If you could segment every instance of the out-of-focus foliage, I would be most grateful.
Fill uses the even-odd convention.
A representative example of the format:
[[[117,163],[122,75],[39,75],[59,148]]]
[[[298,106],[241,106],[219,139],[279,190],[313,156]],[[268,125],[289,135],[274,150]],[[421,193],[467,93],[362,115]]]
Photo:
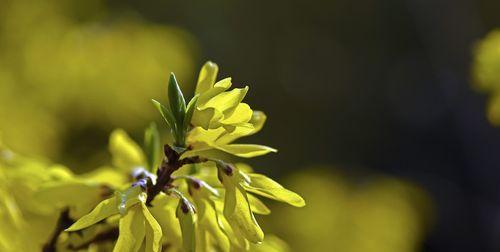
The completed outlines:
[[[189,79],[193,66],[193,55],[194,43],[190,35],[178,28],[148,23],[132,13],[116,15],[106,9],[101,0],[81,1],[76,4],[72,2],[57,0],[38,1],[34,0],[2,0],[0,4],[0,119],[0,127],[4,140],[14,149],[24,153],[48,155],[55,158],[60,152],[61,144],[68,135],[81,128],[100,128],[106,131],[116,127],[138,130],[155,117],[155,112],[149,109],[149,99],[161,95],[162,85],[167,81],[169,71],[174,71],[184,79]]]
[[[488,107],[488,117],[491,122],[496,125],[500,125],[500,30],[495,30],[491,32],[482,40],[476,45],[475,52],[475,56],[473,66],[473,72],[474,82],[478,88],[489,93],[490,95]]]
[[[300,172],[288,178],[285,182],[292,188],[301,192],[308,201],[308,205],[302,209],[289,209],[278,206],[274,206],[275,217],[269,219],[269,223],[276,232],[288,242],[293,251],[332,251],[355,252],[369,251],[378,252],[406,252],[419,251],[421,243],[429,226],[432,206],[427,194],[415,185],[398,179],[381,176],[359,178],[359,181],[355,181],[339,173],[335,172],[329,167],[323,167]]]
[[[55,165],[45,161],[23,157],[11,151],[4,146],[0,146],[0,218],[2,222],[0,229],[0,251],[40,251],[43,245],[48,242],[52,231],[55,227],[61,212],[68,208],[70,218],[79,218],[109,194],[109,188],[105,185],[100,183],[99,176],[103,170],[98,170],[87,177],[78,178],[67,168],[59,165]],[[112,180],[113,176],[106,176],[106,180]]]

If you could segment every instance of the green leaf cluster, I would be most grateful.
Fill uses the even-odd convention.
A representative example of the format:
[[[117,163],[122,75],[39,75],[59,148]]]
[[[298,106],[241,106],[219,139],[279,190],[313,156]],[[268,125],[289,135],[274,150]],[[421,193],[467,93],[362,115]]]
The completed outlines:
[[[152,100],[155,106],[159,111],[165,121],[170,128],[174,139],[174,147],[178,148],[179,152],[185,150],[185,140],[186,136],[197,100],[197,96],[193,97],[187,106],[183,94],[173,73],[171,73],[168,86],[168,107],[155,100]]]

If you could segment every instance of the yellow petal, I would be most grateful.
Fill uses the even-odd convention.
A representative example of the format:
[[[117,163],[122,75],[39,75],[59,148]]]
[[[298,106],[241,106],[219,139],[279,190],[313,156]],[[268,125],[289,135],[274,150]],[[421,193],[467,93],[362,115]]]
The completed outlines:
[[[230,251],[248,251],[249,247],[249,243],[237,228],[233,228],[231,224],[228,221],[223,215],[221,212],[222,210],[218,209],[223,207],[222,204],[216,204],[217,208],[217,213],[219,226],[223,230],[227,237],[230,237]]]
[[[303,198],[299,195],[285,188],[275,181],[263,175],[254,173],[252,174],[248,174],[250,181],[249,185],[244,185],[244,187],[247,191],[269,198],[290,204],[297,207],[301,207],[305,206],[305,202]]]
[[[230,145],[218,146],[217,145],[217,149],[219,149],[223,151],[234,155],[240,157],[249,158],[263,155],[267,154],[271,152],[277,152],[277,150],[273,148],[266,146],[262,145],[250,144],[228,144]]]
[[[252,134],[257,132],[261,130],[267,118],[267,117],[264,112],[260,111],[253,111],[252,117],[250,121],[250,123],[254,126],[254,130],[252,133]]]
[[[254,134],[261,130],[267,118],[265,114],[263,112],[259,111],[253,111],[252,116],[249,122],[249,124],[253,126],[251,127],[245,127],[247,126],[240,127],[236,127],[234,131],[230,132],[227,133],[221,136],[217,141],[218,143],[223,144],[227,144],[232,142],[241,137],[253,135]]]
[[[118,129],[113,131],[110,137],[109,149],[112,155],[112,161],[113,165],[123,170],[127,171],[138,166],[144,166],[145,162],[145,158],[141,148],[132,140],[124,130]]]
[[[235,109],[224,114],[224,119],[220,122],[223,124],[232,125],[236,126],[239,124],[246,123],[250,121],[252,117],[253,112],[249,105],[245,103],[239,103],[235,108]]]
[[[229,131],[222,135],[217,139],[217,143],[220,145],[225,145],[230,143],[234,141],[239,138],[246,136],[251,135],[255,130],[251,124],[245,124],[240,126],[234,127],[233,131]]]
[[[195,93],[196,94],[204,93],[205,92],[212,88],[216,80],[217,75],[218,71],[218,66],[214,63],[210,61],[207,61],[203,66],[201,70],[199,75]]]
[[[96,206],[90,213],[82,217],[67,229],[65,231],[75,231],[83,229],[111,216],[119,213],[118,208],[118,202],[116,197],[112,197],[103,201]]]
[[[92,182],[97,184],[101,184],[110,186],[114,188],[119,188],[128,181],[128,175],[123,173],[112,167],[108,167],[104,166],[87,173],[81,175],[81,177],[87,181]]]
[[[264,238],[264,234],[254,217],[249,204],[246,192],[239,184],[239,182],[235,176],[222,175],[224,187],[226,188],[225,196],[224,215],[232,226],[237,229],[245,238],[254,243],[262,242]]]
[[[146,227],[146,235],[145,240],[146,242],[145,247],[147,252],[157,252],[161,251],[162,246],[161,241],[162,243],[162,231],[161,227],[154,217],[151,214],[145,204],[141,204],[142,206],[143,215],[144,215],[146,222],[145,221]]]
[[[129,209],[126,215],[120,219],[119,228],[119,236],[113,251],[116,252],[134,252],[139,251],[143,242],[145,235],[145,221],[144,216],[141,209],[141,205],[137,204]]]
[[[211,129],[207,130],[202,128],[203,127],[197,127],[192,130],[189,133],[187,138],[187,142],[191,144],[191,143],[200,142],[205,143],[210,146],[214,146],[215,145],[215,141],[225,132],[224,128]]]
[[[223,118],[223,114],[219,111],[214,109],[215,108],[206,108],[208,109],[201,110],[195,109],[195,110],[192,117],[191,122],[194,126],[199,126],[205,129],[216,128],[215,126]]]
[[[21,228],[25,224],[25,220],[23,219],[23,215],[18,205],[13,197],[6,192],[4,192],[0,191],[0,201],[3,205],[4,206],[6,211],[9,218],[17,228]]]
[[[232,109],[235,109],[237,106],[243,99],[248,91],[248,85],[244,88],[236,88],[230,91],[224,92],[217,95],[212,98],[205,103],[198,106],[199,109],[214,108],[222,112],[225,112]]]
[[[179,223],[181,228],[183,244],[184,249],[188,252],[195,252],[196,248],[196,241],[195,222],[195,218],[194,209],[192,209],[190,203],[188,204],[180,205],[183,203],[179,203],[177,210],[177,218],[179,219]],[[187,199],[185,202],[188,203]],[[181,201],[183,200],[185,199],[181,199]]]
[[[271,211],[261,200],[254,196],[250,194],[247,194],[247,195],[250,205],[252,212],[257,213],[255,214],[267,215],[271,213]]]
[[[46,183],[35,193],[35,197],[40,200],[54,205],[58,207],[73,206],[77,205],[83,201],[81,200],[97,199],[102,191],[102,189],[97,186],[92,186],[82,182],[76,181],[57,181],[59,182]]]
[[[203,248],[212,248],[216,246],[222,251],[229,251],[229,240],[221,228],[219,227],[217,214],[214,205],[210,203],[209,199],[195,197],[194,199],[196,204],[198,217],[197,222],[197,234],[196,236],[197,244],[196,248],[200,251],[207,251],[207,249],[204,250]]]
[[[152,214],[159,224],[164,234],[163,242],[170,245],[174,251],[180,250],[182,247],[182,237],[179,223],[176,217],[176,207],[177,201],[172,198],[165,195],[166,194],[161,194],[156,197],[152,203],[153,207],[148,208],[151,214]]]
[[[220,94],[225,91],[231,87],[231,78],[226,78],[222,80],[221,80],[214,84],[213,88],[212,88],[205,92],[200,94],[200,96],[197,103],[197,108],[199,109],[203,109],[205,104],[211,100],[214,97]]]

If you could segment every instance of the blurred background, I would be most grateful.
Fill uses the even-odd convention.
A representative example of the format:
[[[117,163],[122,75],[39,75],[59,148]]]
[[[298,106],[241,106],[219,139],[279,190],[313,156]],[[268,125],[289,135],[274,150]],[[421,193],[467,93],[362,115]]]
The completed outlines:
[[[121,126],[140,141],[144,127],[151,121],[162,123],[149,99],[165,97],[168,72],[175,72],[186,94],[191,95],[199,68],[207,59],[218,63],[221,77],[233,76],[234,86],[251,86],[246,102],[268,114],[267,125],[261,133],[244,141],[266,144],[278,148],[280,152],[250,162],[256,170],[280,179],[288,187],[302,194],[308,203],[304,209],[291,209],[278,204],[272,206],[274,215],[263,217],[265,229],[287,241],[292,251],[500,251],[500,129],[494,126],[500,124],[500,33],[493,30],[500,25],[500,2],[495,0],[431,0],[229,1],[225,0],[205,1],[101,0],[71,1],[1,0],[0,5],[0,130],[3,140],[16,151],[29,155],[45,157],[82,173],[107,162],[106,144],[111,130]]]

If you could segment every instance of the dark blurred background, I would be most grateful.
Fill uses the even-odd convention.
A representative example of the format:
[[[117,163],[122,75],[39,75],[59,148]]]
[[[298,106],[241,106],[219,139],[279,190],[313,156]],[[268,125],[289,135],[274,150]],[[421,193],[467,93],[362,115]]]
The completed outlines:
[[[199,40],[201,54],[198,65],[208,58],[221,65],[223,75],[231,75],[237,83],[251,84],[249,103],[266,111],[269,117],[267,127],[255,139],[279,148],[280,154],[258,159],[256,168],[278,175],[292,169],[303,169],[312,164],[334,164],[346,170],[369,169],[402,177],[421,185],[431,196],[435,204],[435,223],[425,240],[421,251],[500,251],[500,129],[491,127],[485,116],[485,98],[472,90],[470,73],[473,45],[490,30],[500,25],[500,1],[446,0],[387,0],[357,1],[336,0],[330,1],[200,1],[196,3],[176,1],[117,1],[111,4],[122,7],[132,8],[148,19],[177,25],[191,32]]]
[[[242,1],[156,1],[108,0],[98,4],[112,17],[126,13],[146,23],[178,27],[189,35],[192,63],[187,64],[183,82],[193,83],[197,69],[207,60],[215,61],[221,69],[220,77],[232,76],[234,86],[250,85],[247,101],[253,108],[265,110],[269,120],[263,131],[247,141],[267,144],[280,149],[278,154],[252,160],[254,168],[278,178],[296,173],[319,170],[347,176],[351,184],[358,185],[367,177],[387,176],[418,186],[429,200],[430,211],[422,228],[422,236],[409,251],[500,251],[500,128],[496,128],[486,119],[487,97],[473,89],[471,71],[475,45],[489,32],[500,25],[500,0],[390,0]],[[101,140],[87,140],[88,146],[105,144],[106,136],[114,125],[103,127],[87,127],[64,137],[64,145],[96,136]],[[56,154],[53,158],[70,166],[77,158],[66,158]],[[325,190],[323,204],[336,204]],[[90,155],[88,150],[72,151],[71,156]],[[126,128],[140,138],[141,128],[135,127]],[[186,85],[187,90],[193,90],[193,85]],[[327,251],[318,247],[312,251]],[[329,228],[343,230],[342,226]],[[175,69],[175,60],[170,65]]]

